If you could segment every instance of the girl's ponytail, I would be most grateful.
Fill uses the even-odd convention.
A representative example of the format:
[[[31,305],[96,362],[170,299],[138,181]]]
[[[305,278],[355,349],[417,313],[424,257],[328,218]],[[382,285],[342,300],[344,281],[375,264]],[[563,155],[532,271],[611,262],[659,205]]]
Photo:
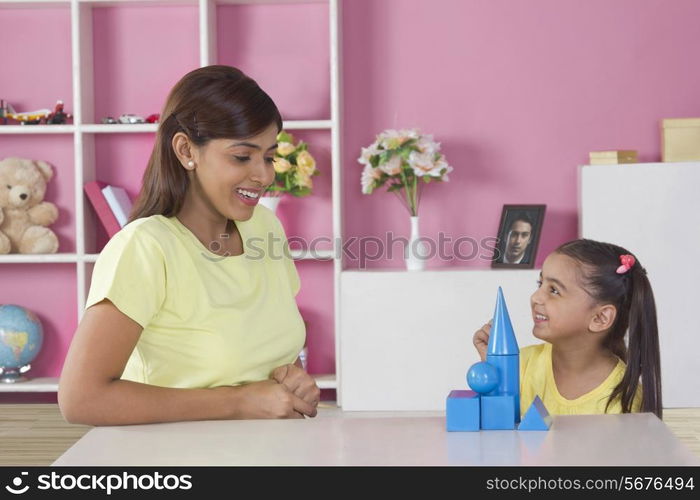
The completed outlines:
[[[654,413],[662,419],[661,380],[658,329],[654,296],[644,268],[637,264],[629,271],[629,310],[627,367],[622,380],[611,395],[610,401],[620,398],[622,408],[624,413],[630,412],[631,408],[638,386],[638,382],[641,375],[642,391],[642,404],[641,411]]]

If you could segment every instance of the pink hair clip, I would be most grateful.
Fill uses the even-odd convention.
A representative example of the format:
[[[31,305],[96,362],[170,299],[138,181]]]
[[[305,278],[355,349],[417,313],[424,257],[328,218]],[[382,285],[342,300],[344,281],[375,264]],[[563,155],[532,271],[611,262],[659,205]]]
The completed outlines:
[[[636,261],[633,255],[628,254],[620,255],[620,258],[621,265],[616,270],[617,274],[624,274],[631,269],[634,265]]]

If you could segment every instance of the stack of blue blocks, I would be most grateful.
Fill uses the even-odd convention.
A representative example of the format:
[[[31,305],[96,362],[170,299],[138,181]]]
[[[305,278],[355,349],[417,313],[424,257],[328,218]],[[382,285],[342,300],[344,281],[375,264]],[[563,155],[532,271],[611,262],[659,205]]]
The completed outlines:
[[[477,363],[471,367],[467,375],[467,383],[473,390],[452,390],[448,396],[446,404],[446,422],[448,431],[513,430],[520,423],[518,430],[548,430],[552,420],[540,398],[537,396],[520,422],[519,350],[501,288],[499,286],[496,306],[489,338],[486,361]]]

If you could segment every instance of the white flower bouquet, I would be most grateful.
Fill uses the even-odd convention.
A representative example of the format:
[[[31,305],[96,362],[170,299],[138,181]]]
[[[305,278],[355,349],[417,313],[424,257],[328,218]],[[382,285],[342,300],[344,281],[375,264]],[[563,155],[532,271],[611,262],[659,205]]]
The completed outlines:
[[[367,148],[363,148],[358,162],[364,166],[361,179],[362,190],[363,194],[370,194],[376,189],[386,185],[389,192],[394,192],[405,205],[412,216],[416,217],[420,199],[421,185],[433,182],[449,181],[447,174],[454,169],[447,164],[440,150],[440,144],[434,141],[432,135],[422,135],[415,129],[407,130],[387,130],[378,135],[374,143]]]

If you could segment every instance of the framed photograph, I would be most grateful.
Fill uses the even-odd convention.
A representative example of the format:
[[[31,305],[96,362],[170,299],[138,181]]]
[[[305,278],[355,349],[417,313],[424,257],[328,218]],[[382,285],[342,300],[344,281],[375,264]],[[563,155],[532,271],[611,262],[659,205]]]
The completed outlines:
[[[504,205],[498,230],[497,243],[492,262],[492,267],[509,268],[533,268],[536,256],[545,213],[546,205]]]

